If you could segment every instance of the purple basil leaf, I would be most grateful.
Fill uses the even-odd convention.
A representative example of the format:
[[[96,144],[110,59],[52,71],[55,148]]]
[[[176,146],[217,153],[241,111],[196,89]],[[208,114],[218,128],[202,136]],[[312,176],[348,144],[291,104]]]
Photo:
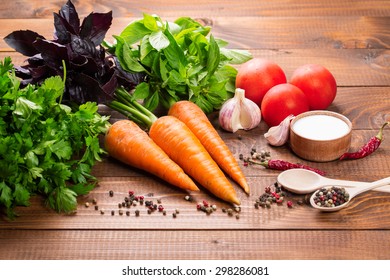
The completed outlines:
[[[71,1],[69,0],[67,2],[67,3],[62,6],[59,12],[59,13],[68,23],[73,29],[73,32],[71,33],[78,34],[80,27],[80,20],[77,12],[75,7]]]
[[[21,66],[16,66],[14,67],[15,69],[15,75],[16,73],[17,77],[19,77],[23,79],[25,79],[31,77],[30,71],[25,67]]]
[[[112,21],[112,11],[106,13],[92,13],[87,16],[83,21],[80,31],[80,37],[82,38],[91,40],[96,46],[100,45],[103,41],[106,34],[111,25]]]
[[[42,58],[48,66],[56,70],[57,70],[57,74],[63,75],[62,63],[63,59],[66,63],[69,60],[66,46],[50,41],[40,39],[36,41],[33,44],[37,50],[41,52]]]
[[[115,75],[111,75],[111,79],[105,84],[104,84],[102,88],[103,88],[105,94],[104,98],[107,100],[111,100],[114,98],[114,94],[116,89],[118,86],[118,81],[116,76]],[[104,102],[103,98],[101,97],[98,99],[102,102]]]
[[[71,35],[71,45],[73,52],[74,52],[79,55],[90,56],[96,56],[97,52],[97,50],[95,46],[91,41],[87,39],[83,39],[77,36],[73,35]]]
[[[54,18],[55,34],[55,38],[58,43],[64,44],[69,43],[70,39],[70,34],[76,34],[72,26],[70,26],[66,19],[59,15],[60,14],[53,13]]]
[[[11,33],[4,38],[4,40],[9,46],[13,48],[18,52],[26,56],[32,56],[40,52],[33,46],[34,41],[38,39],[45,39],[44,37],[33,31],[29,30],[18,30],[20,31],[15,31]]]
[[[107,99],[106,93],[97,80],[83,73],[79,73],[79,74],[74,76],[73,78],[73,82],[79,86],[82,90],[81,92],[77,92],[77,96],[71,96],[72,100],[73,101],[85,103],[87,101],[91,101],[99,103],[105,103]],[[78,98],[76,100],[72,99],[74,98]]]
[[[41,66],[32,68],[29,68],[29,71],[32,78],[34,84],[37,83],[39,84],[45,80],[45,79],[54,75],[56,75],[56,72],[54,71],[46,65]]]
[[[42,57],[40,53],[38,54],[37,54],[33,56],[28,58],[27,61],[29,64],[29,66],[35,67],[44,65],[44,59],[43,61]]]

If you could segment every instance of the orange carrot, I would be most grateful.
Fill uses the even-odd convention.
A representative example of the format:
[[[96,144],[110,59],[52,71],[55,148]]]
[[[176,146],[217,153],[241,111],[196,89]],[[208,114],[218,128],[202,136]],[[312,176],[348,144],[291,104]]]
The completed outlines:
[[[198,191],[199,189],[189,176],[184,172],[182,168],[169,158],[167,154],[150,138],[146,132],[142,130],[139,126],[132,121],[128,120],[121,120],[114,123],[109,129],[105,137],[105,147],[108,153],[113,157],[129,165],[151,173],[171,184],[180,188],[194,191]]]
[[[224,171],[245,190],[246,193],[249,193],[249,188],[246,179],[235,158],[227,146],[202,110],[194,103],[190,101],[178,101],[169,110],[168,114],[177,118],[184,122],[196,136],[207,150],[211,156]]]
[[[228,202],[235,204],[241,204],[237,197],[235,190],[219,167],[192,131],[180,120],[172,116],[163,116],[156,120],[151,127],[149,131],[150,137],[167,153],[170,158],[181,166],[186,173],[216,196]]]

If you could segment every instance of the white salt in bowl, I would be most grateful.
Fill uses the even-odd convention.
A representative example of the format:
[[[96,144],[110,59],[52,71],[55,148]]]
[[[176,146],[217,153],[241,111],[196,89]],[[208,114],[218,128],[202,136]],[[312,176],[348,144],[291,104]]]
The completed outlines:
[[[351,139],[352,125],[349,119],[341,114],[325,110],[317,110],[315,111],[309,111],[296,116],[292,121],[290,127],[290,147],[295,154],[304,159],[317,162],[326,162],[336,160],[344,153],[348,151],[351,143]]]

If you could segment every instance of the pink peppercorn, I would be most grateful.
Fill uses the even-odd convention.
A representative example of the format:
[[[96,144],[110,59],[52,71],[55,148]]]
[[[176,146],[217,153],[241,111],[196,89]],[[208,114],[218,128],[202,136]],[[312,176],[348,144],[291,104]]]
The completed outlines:
[[[272,196],[276,198],[277,199],[281,198],[280,197],[280,195],[278,193],[274,192],[272,192]]]
[[[161,212],[164,210],[164,207],[161,205],[158,206],[158,211]]]
[[[287,201],[287,205],[290,209],[293,205],[293,202],[291,201]]]
[[[203,203],[204,206],[207,207],[209,206],[209,203],[208,202],[204,200]]]
[[[130,192],[128,192],[130,196],[134,195],[134,191],[130,190],[128,191]]]

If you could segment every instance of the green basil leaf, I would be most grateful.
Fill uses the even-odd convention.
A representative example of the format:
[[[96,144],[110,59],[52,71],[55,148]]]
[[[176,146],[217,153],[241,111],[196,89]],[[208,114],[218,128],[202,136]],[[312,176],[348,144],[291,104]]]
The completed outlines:
[[[155,110],[156,109],[158,105],[160,100],[159,99],[159,93],[156,91],[146,99],[145,100],[144,106],[151,111]]]
[[[146,29],[147,28],[149,30],[154,32],[158,30],[159,29],[158,26],[156,18],[154,16],[144,13],[143,18],[143,23]]]
[[[149,41],[152,47],[156,49],[158,51],[162,51],[160,50],[164,49],[169,46],[170,42],[169,40],[164,33],[160,30],[152,33],[149,37]]]
[[[210,36],[210,41],[208,54],[207,65],[208,76],[212,76],[217,69],[219,65],[220,61],[220,50],[218,45],[214,39],[214,37],[212,36]]]
[[[149,96],[150,92],[149,84],[145,82],[141,82],[143,83],[138,84],[135,89],[133,93],[133,98],[136,100],[143,100],[147,98]]]
[[[119,36],[113,36],[117,39],[119,37],[123,40],[130,46],[138,42],[145,36],[151,33],[151,32],[142,22],[138,21],[135,21],[130,24],[121,32]]]
[[[116,55],[121,65],[121,67],[127,71],[132,72],[144,72],[145,68],[141,65],[137,59],[137,52],[132,50],[126,41],[125,41],[120,37],[116,36],[117,40]]]
[[[221,50],[221,54],[227,58],[230,62],[232,64],[241,64],[251,59],[252,57],[251,53],[245,50],[230,49],[226,49],[222,48]]]
[[[165,35],[168,39],[170,43],[169,46],[164,49],[163,48],[163,52],[170,65],[173,69],[179,70],[181,66],[186,66],[187,62],[183,49],[179,46],[170,32],[169,32],[167,28],[164,32]]]

